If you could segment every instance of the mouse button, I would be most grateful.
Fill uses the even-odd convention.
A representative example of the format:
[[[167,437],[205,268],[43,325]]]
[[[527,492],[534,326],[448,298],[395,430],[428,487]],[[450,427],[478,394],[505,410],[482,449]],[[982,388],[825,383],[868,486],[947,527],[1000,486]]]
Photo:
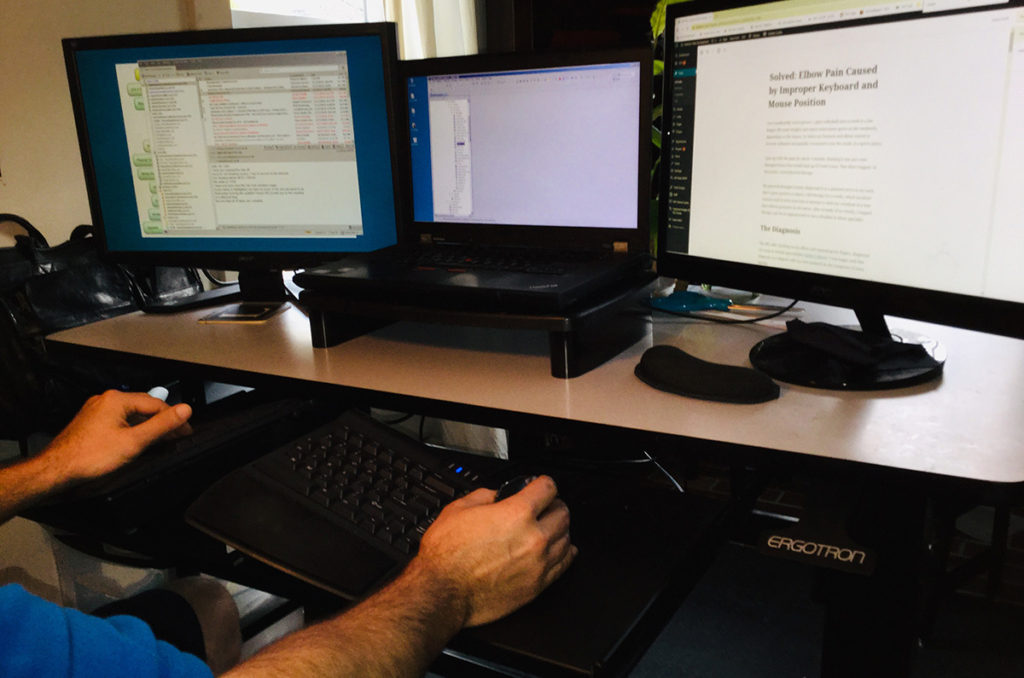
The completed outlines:
[[[498,489],[495,496],[495,502],[500,501],[513,495],[520,491],[536,478],[536,476],[524,475],[518,475],[506,480]]]

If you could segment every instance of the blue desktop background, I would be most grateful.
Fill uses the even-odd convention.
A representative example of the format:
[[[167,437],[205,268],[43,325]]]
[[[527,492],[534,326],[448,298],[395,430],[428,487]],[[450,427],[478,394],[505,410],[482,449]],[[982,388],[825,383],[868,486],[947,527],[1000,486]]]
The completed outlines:
[[[76,55],[84,113],[107,249],[113,252],[339,252],[373,251],[397,243],[396,211],[391,160],[391,142],[388,124],[387,90],[380,38],[373,36],[340,36],[321,38],[80,50]],[[132,172],[115,73],[115,64],[149,59],[345,50],[347,54],[364,233],[357,238],[261,237],[143,238],[134,199]]]

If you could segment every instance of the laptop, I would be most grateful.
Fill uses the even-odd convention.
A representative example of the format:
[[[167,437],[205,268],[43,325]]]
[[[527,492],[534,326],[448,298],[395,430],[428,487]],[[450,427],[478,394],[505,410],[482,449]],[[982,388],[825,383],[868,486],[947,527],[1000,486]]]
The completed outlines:
[[[354,255],[295,274],[295,283],[307,290],[449,307],[485,307],[492,310],[560,311],[596,292],[635,277],[649,276],[649,189],[652,63],[649,49],[641,48],[570,54],[513,53],[410,61],[403,63],[401,91],[396,99],[404,109],[405,134],[399,142],[404,201],[399,212],[399,246],[372,253]]]

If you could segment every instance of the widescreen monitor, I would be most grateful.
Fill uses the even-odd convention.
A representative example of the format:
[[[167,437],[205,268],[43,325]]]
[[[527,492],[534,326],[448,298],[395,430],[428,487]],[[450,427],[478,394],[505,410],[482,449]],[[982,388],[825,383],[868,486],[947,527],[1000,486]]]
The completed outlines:
[[[658,252],[658,273],[691,281],[763,292],[856,309],[864,331],[888,339],[884,313],[1024,338],[1024,189],[1024,9],[1020,0],[983,5],[975,0],[820,1],[796,0],[746,6],[696,0],[669,7],[665,32],[664,133]],[[778,377],[799,382],[801,377],[783,373]]]
[[[110,256],[117,261],[239,270],[244,297],[247,285],[280,279],[280,272],[324,261],[344,253],[370,251],[394,245],[397,241],[394,95],[396,54],[394,24],[355,24],[347,25],[179,32],[65,39],[64,48],[93,221]]]

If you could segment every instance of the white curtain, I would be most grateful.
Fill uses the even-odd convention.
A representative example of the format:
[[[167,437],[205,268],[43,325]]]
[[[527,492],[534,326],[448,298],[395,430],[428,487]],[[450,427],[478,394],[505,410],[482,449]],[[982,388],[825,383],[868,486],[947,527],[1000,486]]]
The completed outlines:
[[[388,20],[397,23],[399,43],[399,57],[403,59],[418,59],[442,56],[452,56],[477,53],[477,5],[480,0],[230,0],[232,23],[233,27],[269,26],[286,24],[343,23]]]
[[[403,59],[417,59],[433,57],[475,54],[478,50],[475,0],[384,0],[386,19],[397,23],[399,38],[399,56]]]

